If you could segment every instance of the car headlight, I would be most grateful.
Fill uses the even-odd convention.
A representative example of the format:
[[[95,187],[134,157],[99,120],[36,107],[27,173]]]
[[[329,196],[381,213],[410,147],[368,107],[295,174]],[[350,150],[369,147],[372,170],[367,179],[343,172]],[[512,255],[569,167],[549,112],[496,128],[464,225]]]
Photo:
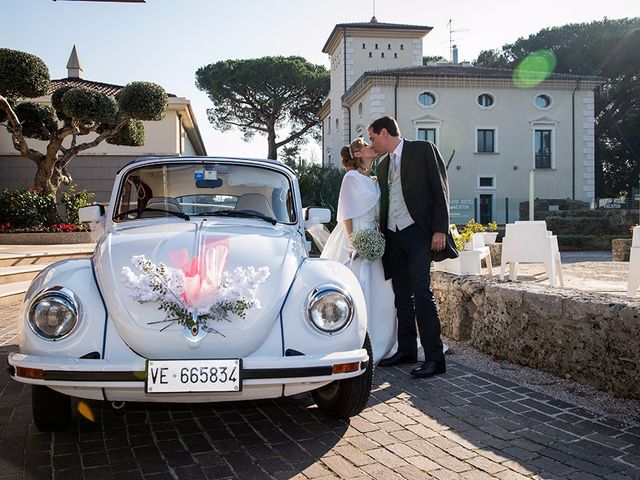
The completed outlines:
[[[79,303],[74,293],[67,289],[59,287],[55,287],[44,291],[34,298],[30,304],[28,314],[28,318],[29,324],[34,333],[47,340],[57,340],[66,336],[77,326],[80,315]]]
[[[353,317],[354,311],[353,301],[351,297],[346,291],[339,287],[334,285],[324,285],[314,289],[308,296],[306,304],[306,313],[307,317],[314,327],[323,332],[330,333],[334,333],[346,327],[351,321]]]

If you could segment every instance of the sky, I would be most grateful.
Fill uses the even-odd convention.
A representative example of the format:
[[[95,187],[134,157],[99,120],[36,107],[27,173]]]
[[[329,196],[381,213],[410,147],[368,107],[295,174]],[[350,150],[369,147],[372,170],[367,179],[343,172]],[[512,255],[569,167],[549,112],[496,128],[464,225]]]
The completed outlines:
[[[267,138],[256,136],[247,144],[238,131],[218,132],[208,122],[206,112],[212,105],[206,94],[195,87],[195,71],[200,67],[222,60],[298,55],[313,63],[329,66],[329,58],[321,50],[336,23],[368,22],[374,13],[379,22],[423,25],[434,27],[424,40],[423,49],[424,55],[440,55],[449,59],[449,20],[454,31],[452,36],[459,49],[459,60],[474,60],[482,49],[495,49],[547,27],[597,20],[640,16],[640,2],[636,0],[537,0],[528,2],[520,0],[454,0],[435,2],[431,0],[222,0],[148,0],[144,3],[112,3],[54,0],[0,0],[2,16],[2,35],[0,46],[33,53],[43,59],[49,68],[52,79],[66,78],[66,66],[72,47],[76,46],[85,79],[121,85],[138,80],[157,82],[169,92],[190,100],[209,155],[267,157]],[[319,148],[310,145],[304,153],[310,157],[319,156]]]

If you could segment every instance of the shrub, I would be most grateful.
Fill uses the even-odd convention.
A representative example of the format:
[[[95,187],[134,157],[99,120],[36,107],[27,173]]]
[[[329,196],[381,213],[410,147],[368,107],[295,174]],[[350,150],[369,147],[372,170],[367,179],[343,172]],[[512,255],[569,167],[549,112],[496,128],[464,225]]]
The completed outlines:
[[[339,193],[344,173],[343,171],[332,166],[322,166],[314,164],[303,164],[294,168],[298,177],[301,193],[303,207],[312,206],[319,206],[330,209],[332,213],[332,220],[328,227],[331,229],[336,225],[336,216]]]
[[[90,201],[94,194],[89,192],[86,190],[76,191],[75,187],[71,187],[61,195],[61,202],[65,207],[66,217],[68,224],[79,224],[78,210],[82,207],[90,205]]]
[[[13,190],[5,189],[0,192],[0,224],[5,224],[9,223],[12,228],[27,228],[40,227],[53,221],[56,217],[56,207],[55,198],[51,195],[32,188],[28,189],[23,188]]]

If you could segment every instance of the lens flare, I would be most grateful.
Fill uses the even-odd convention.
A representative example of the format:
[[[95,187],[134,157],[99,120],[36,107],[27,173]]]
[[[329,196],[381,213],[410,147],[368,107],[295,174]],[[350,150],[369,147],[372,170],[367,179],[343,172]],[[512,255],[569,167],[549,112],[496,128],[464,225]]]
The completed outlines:
[[[81,415],[88,420],[92,422],[96,421],[95,420],[94,414],[88,404],[81,400],[81,401],[78,402],[77,409],[80,414]]]
[[[537,86],[549,77],[553,72],[557,63],[555,54],[549,50],[540,50],[530,54],[524,59],[520,63],[515,69],[513,75],[513,80],[515,85],[520,88],[529,88]]]

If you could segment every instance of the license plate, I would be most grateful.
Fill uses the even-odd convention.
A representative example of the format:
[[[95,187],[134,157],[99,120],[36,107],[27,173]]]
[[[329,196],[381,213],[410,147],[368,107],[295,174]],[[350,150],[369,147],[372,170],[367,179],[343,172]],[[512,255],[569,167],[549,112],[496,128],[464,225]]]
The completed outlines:
[[[241,367],[241,359],[228,359],[218,360],[148,360],[147,365],[147,378],[144,390],[148,393],[206,392],[237,392],[242,390]]]

